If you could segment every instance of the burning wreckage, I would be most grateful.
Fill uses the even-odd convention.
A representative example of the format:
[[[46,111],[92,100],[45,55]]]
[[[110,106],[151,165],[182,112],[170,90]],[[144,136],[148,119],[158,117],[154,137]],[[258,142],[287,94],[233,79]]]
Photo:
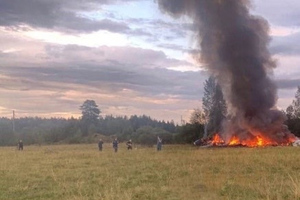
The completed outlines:
[[[265,146],[298,145],[300,142],[287,128],[284,124],[285,118],[284,114],[276,108],[277,96],[277,89],[272,77],[272,71],[276,67],[276,63],[270,53],[268,47],[270,41],[268,21],[261,17],[251,14],[250,9],[252,7],[251,0],[157,0],[161,10],[174,17],[178,17],[183,15],[189,17],[192,21],[193,28],[192,29],[195,33],[196,43],[199,48],[199,53],[194,56],[201,66],[211,75],[216,78],[217,82],[221,86],[227,104],[228,116],[223,124],[221,133],[206,141],[197,141],[205,146],[246,146],[250,147]]]
[[[252,136],[246,139],[241,139],[236,136],[231,137],[227,143],[220,135],[216,133],[212,138],[201,139],[194,141],[194,145],[206,148],[213,147],[257,147],[278,146],[300,146],[300,138],[296,137],[292,134],[288,136],[280,143],[271,139],[263,137],[259,135],[255,136]]]

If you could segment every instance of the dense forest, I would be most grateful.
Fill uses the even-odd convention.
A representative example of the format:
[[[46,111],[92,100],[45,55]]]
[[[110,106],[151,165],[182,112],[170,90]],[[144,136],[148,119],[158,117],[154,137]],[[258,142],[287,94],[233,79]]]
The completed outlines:
[[[226,102],[223,98],[222,92],[215,79],[210,77],[204,84],[204,96],[202,100],[203,104],[202,106],[203,110],[195,109],[191,115],[188,123],[177,125],[172,121],[159,121],[145,115],[141,116],[102,116],[101,111],[94,100],[87,100],[79,107],[83,115],[79,118],[50,118],[28,117],[12,119],[6,118],[0,118],[0,146],[16,145],[19,140],[23,140],[25,145],[38,144],[36,145],[47,144],[57,144],[96,143],[100,138],[106,142],[110,142],[117,137],[120,142],[124,142],[130,139],[135,143],[152,146],[156,143],[158,135],[162,140],[164,144],[191,144],[197,139],[210,136],[219,131],[222,125],[222,120],[226,119],[227,109]],[[290,106],[283,112],[286,116],[286,124],[291,132],[300,138],[300,87],[298,87],[295,98]]]
[[[69,118],[71,119],[57,118],[51,118],[49,119],[36,117],[34,118],[30,117],[20,118],[14,120],[6,118],[0,118],[0,125],[1,129],[0,134],[0,146],[15,145],[19,140],[23,140],[24,144],[28,145],[35,144],[43,144],[66,143],[70,144],[79,143],[93,143],[97,141],[101,138],[106,142],[111,142],[116,136],[121,143],[130,139],[131,139],[136,143],[147,145],[152,145],[156,143],[157,135],[163,140],[165,144],[178,143],[191,143],[196,139],[203,135],[203,125],[195,123],[196,124],[187,124],[180,126],[176,125],[172,122],[158,121],[146,116],[136,116],[136,115],[129,117],[124,116],[116,117],[110,116],[100,117],[95,123],[87,124],[81,119]]]

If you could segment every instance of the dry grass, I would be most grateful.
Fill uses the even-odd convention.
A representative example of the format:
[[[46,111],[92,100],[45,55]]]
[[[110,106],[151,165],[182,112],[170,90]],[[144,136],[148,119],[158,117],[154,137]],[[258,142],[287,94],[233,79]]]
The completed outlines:
[[[165,146],[161,152],[156,152],[154,148],[141,148],[128,151],[121,145],[118,153],[114,153],[110,144],[105,144],[103,152],[97,151],[97,145],[36,146],[25,147],[24,151],[20,152],[11,147],[0,148],[0,199],[11,200],[32,199],[94,200],[113,200],[117,199],[124,200],[154,200],[159,199],[168,200],[189,200],[198,199],[203,200],[232,199],[250,200],[257,199],[266,200],[300,199],[300,148],[292,147],[244,148],[197,149],[189,146]]]

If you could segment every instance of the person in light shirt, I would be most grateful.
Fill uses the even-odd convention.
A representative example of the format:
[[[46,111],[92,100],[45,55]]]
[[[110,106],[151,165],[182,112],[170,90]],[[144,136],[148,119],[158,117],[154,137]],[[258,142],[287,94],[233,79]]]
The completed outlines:
[[[157,151],[161,151],[162,149],[162,140],[158,135],[157,140]]]

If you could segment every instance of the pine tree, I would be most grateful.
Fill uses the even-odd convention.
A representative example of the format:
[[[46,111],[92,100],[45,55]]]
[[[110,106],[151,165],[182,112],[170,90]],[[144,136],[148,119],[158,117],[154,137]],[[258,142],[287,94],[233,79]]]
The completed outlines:
[[[204,86],[204,95],[202,100],[203,104],[203,109],[205,114],[206,120],[206,131],[208,135],[211,135],[215,133],[220,131],[221,129],[222,122],[227,114],[227,109],[226,102],[224,99],[221,87],[220,86],[217,82],[214,77],[210,76],[208,80],[205,81]]]
[[[98,105],[97,105],[94,100],[86,100],[80,108],[80,109],[82,112],[82,116],[81,120],[82,124],[82,133],[85,135],[87,135],[89,131],[90,127],[95,127],[95,125],[97,125],[99,117],[99,114],[102,112],[98,109]]]
[[[298,86],[298,89],[295,96],[295,100],[293,101],[295,114],[295,117],[300,119],[300,86]]]
[[[297,91],[295,95],[295,98],[290,106],[287,107],[286,111],[287,119],[286,124],[287,124],[290,131],[297,136],[300,137],[300,86],[298,86]]]
[[[290,119],[300,119],[300,86],[298,86],[297,93],[296,91],[295,98],[290,106],[288,106],[287,110],[286,108],[287,117]]]

